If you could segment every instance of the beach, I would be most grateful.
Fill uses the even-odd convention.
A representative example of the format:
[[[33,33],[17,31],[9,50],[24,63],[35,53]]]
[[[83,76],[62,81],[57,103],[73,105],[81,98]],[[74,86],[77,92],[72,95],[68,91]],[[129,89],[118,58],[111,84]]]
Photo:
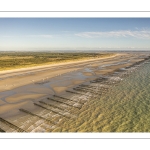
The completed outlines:
[[[103,96],[108,97],[112,91],[110,89],[114,90],[113,94],[117,91],[115,88],[117,84],[121,84],[125,82],[126,75],[122,73],[131,71],[130,74],[135,71],[130,69],[143,63],[149,59],[149,53],[123,52],[121,53],[117,53],[113,56],[106,58],[102,58],[80,61],[49,65],[44,66],[19,69],[14,70],[2,71],[0,73],[0,112],[1,122],[0,129],[6,132],[17,132],[21,131],[28,132],[63,132],[70,131],[77,132],[75,131],[87,132],[94,131],[92,132],[105,131],[121,131],[119,130],[107,129],[108,119],[105,120],[105,111],[112,108],[110,104],[106,110],[100,106],[106,106],[98,104],[98,99]],[[89,129],[87,125],[94,126]],[[18,127],[17,129],[10,124],[12,124]],[[98,125],[103,120],[103,124]],[[8,121],[9,123],[4,122],[4,120]],[[89,113],[93,110],[94,113]],[[69,127],[70,122],[72,126]],[[103,129],[102,126],[106,126]]]

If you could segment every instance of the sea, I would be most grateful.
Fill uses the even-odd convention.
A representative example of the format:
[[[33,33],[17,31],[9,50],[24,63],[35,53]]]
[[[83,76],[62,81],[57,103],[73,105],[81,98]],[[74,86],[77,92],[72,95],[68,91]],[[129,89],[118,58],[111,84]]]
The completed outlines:
[[[83,106],[76,120],[69,120],[64,122],[60,127],[55,129],[54,131],[61,132],[150,132],[150,61],[148,61],[136,67],[132,72],[132,69],[128,76],[122,77],[122,81],[115,85],[109,90],[104,94],[99,97],[91,99],[87,104]]]

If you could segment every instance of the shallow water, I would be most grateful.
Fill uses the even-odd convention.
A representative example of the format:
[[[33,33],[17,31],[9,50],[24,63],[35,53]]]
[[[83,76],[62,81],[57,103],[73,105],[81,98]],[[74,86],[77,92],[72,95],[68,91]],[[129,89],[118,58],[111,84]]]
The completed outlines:
[[[146,63],[141,66],[134,72],[128,76],[123,79],[120,83],[112,88],[105,94],[99,98],[95,99],[91,99],[80,111],[79,116],[76,120],[70,120],[66,121],[61,125],[53,131],[74,132],[150,132],[150,63]]]

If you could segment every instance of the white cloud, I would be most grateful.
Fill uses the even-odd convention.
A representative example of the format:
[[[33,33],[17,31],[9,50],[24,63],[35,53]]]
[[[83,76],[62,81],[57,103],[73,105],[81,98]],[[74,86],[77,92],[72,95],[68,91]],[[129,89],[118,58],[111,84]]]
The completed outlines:
[[[83,32],[75,34],[77,36],[85,38],[92,38],[107,37],[115,37],[113,38],[117,37],[115,38],[120,37],[131,37],[145,39],[150,39],[150,30],[141,30],[139,31],[135,30],[137,31],[123,30],[119,30],[121,31],[116,31],[100,32]]]

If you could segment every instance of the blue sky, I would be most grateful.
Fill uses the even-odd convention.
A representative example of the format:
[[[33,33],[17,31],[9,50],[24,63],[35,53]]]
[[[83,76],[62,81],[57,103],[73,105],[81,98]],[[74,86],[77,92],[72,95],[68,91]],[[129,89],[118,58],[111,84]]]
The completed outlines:
[[[0,51],[7,50],[24,50],[22,51],[31,50],[150,50],[150,18],[0,18]]]

